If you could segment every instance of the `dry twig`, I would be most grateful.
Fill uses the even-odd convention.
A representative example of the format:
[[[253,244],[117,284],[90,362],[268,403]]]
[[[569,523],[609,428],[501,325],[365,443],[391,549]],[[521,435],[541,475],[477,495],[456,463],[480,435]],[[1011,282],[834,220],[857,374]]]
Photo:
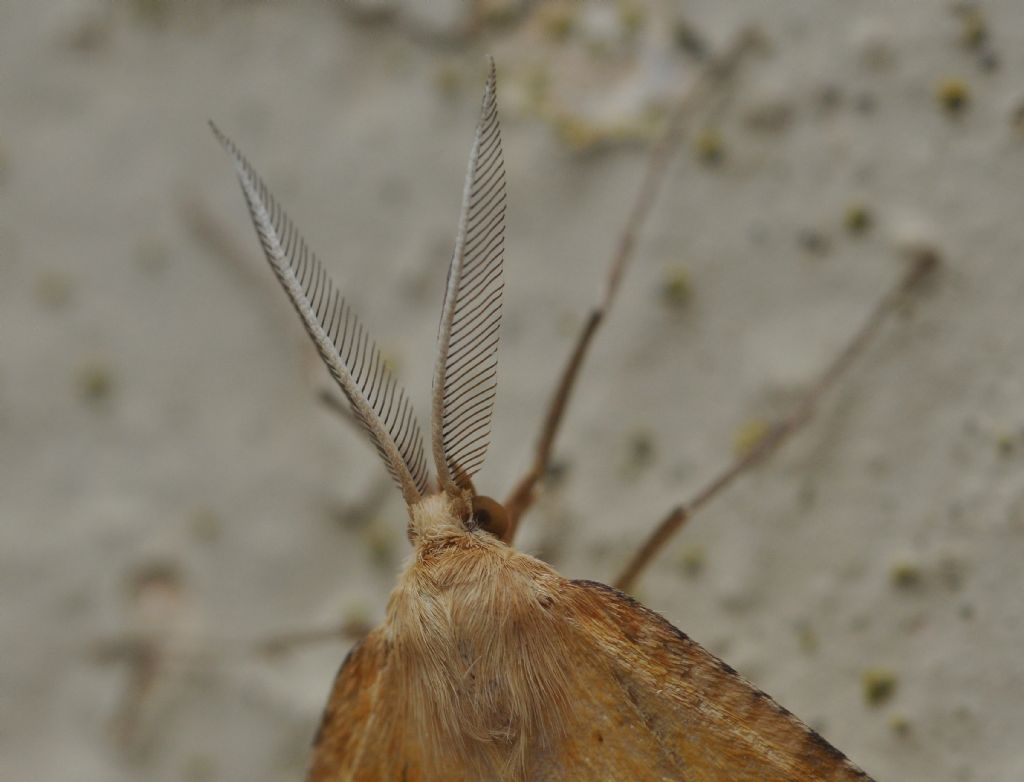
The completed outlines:
[[[860,328],[801,399],[789,416],[776,423],[747,453],[739,457],[700,490],[688,501],[674,508],[650,535],[614,582],[616,588],[625,591],[630,589],[638,576],[665,544],[693,515],[744,473],[766,460],[797,430],[811,418],[821,398],[864,350],[872,338],[906,298],[929,274],[937,265],[937,255],[926,253],[914,258],[906,272],[878,303]]]
[[[512,541],[520,519],[536,498],[536,493],[550,462],[554,441],[583,363],[594,337],[611,306],[634,251],[637,237],[647,219],[664,182],[669,160],[685,130],[686,122],[692,110],[707,98],[721,94],[721,87],[730,83],[743,59],[755,48],[759,38],[755,32],[749,30],[742,32],[723,55],[710,61],[703,73],[677,105],[661,138],[652,145],[641,184],[613,253],[602,300],[590,312],[578,337],[552,397],[538,440],[533,463],[528,471],[515,487],[505,502],[509,523],[505,538],[507,543]]]

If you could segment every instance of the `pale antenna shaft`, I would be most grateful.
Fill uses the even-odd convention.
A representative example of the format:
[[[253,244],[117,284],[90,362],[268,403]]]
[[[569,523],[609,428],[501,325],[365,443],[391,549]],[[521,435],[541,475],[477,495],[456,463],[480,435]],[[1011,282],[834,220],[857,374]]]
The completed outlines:
[[[447,489],[465,488],[483,463],[489,443],[491,418],[497,386],[496,370],[503,287],[503,260],[506,202],[505,176],[496,98],[496,70],[492,59],[479,118],[471,150],[454,252],[449,270],[439,329],[439,350],[433,383],[432,434],[434,456],[440,484]]]
[[[258,175],[236,146],[211,122],[214,134],[232,157],[257,234],[268,261],[292,302],[330,372],[351,404],[355,416],[367,432],[410,506],[427,493],[428,477],[421,432],[414,412],[404,392],[387,368],[378,348],[331,280],[319,259],[313,254]]]

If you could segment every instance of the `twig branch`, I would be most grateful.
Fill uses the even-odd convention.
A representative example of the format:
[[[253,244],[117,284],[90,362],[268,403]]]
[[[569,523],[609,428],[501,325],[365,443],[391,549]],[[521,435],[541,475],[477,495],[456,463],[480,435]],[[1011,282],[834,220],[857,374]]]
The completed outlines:
[[[509,522],[505,537],[511,543],[521,517],[534,501],[538,485],[544,477],[565,410],[591,343],[613,302],[624,274],[633,256],[636,240],[664,183],[669,161],[682,135],[690,111],[704,98],[714,94],[720,86],[729,82],[744,57],[754,48],[759,39],[753,31],[748,30],[743,32],[722,56],[713,60],[677,105],[662,136],[652,145],[641,184],[613,253],[603,295],[598,305],[591,310],[578,337],[552,397],[537,444],[533,464],[505,501]]]
[[[739,477],[771,456],[789,437],[812,417],[819,401],[863,351],[888,318],[895,312],[908,294],[922,282],[937,265],[937,256],[932,253],[922,253],[913,259],[910,267],[887,294],[880,300],[861,327],[806,393],[789,416],[776,423],[760,441],[744,455],[738,458],[701,489],[687,502],[674,508],[650,535],[614,582],[615,588],[626,591],[631,588],[636,579],[653,558],[692,516]]]
[[[92,644],[87,652],[89,658],[100,664],[124,663],[130,666],[136,679],[156,676],[157,668],[172,662],[179,666],[198,665],[214,665],[217,661],[237,655],[277,656],[301,647],[315,645],[327,641],[356,641],[367,635],[373,629],[369,623],[361,620],[350,620],[339,624],[271,634],[260,638],[245,640],[218,638],[198,639],[187,647],[171,650],[159,639],[144,635],[133,634],[100,640]]]
[[[258,654],[269,656],[277,656],[299,647],[318,644],[324,641],[352,641],[361,639],[370,632],[372,626],[364,621],[354,620],[339,625],[275,634],[251,643],[250,648]]]

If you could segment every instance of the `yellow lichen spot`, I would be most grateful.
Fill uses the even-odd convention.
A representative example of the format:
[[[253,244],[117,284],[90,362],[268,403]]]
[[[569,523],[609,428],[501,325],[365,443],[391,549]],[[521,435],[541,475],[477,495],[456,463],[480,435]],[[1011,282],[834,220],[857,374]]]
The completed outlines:
[[[961,42],[966,48],[977,49],[983,46],[988,40],[988,28],[983,15],[978,8],[967,8],[961,14]]]
[[[677,561],[677,566],[680,573],[689,578],[695,578],[703,571],[706,563],[706,556],[703,548],[695,545],[690,545],[681,551]]]
[[[601,140],[601,135],[596,127],[579,117],[569,115],[565,115],[556,119],[555,126],[559,138],[573,150],[577,152],[583,152],[593,149]]]
[[[871,226],[873,221],[872,216],[866,205],[859,203],[849,205],[844,214],[844,226],[851,234],[861,234],[866,232]]]
[[[897,689],[897,680],[896,675],[887,669],[873,668],[865,671],[862,676],[862,684],[865,701],[869,706],[878,707],[890,700]]]
[[[713,128],[706,128],[697,134],[693,144],[694,154],[699,161],[707,165],[717,165],[723,160],[725,152],[723,139],[719,131]]]
[[[752,418],[741,424],[734,435],[733,446],[734,453],[738,456],[745,456],[751,453],[764,439],[770,433],[770,424],[763,419]]]
[[[77,376],[77,384],[80,397],[89,403],[98,403],[107,399],[113,391],[113,375],[109,366],[101,362],[90,362],[79,368]]]
[[[898,588],[907,590],[919,587],[922,581],[922,574],[920,569],[916,564],[909,562],[899,562],[894,565],[890,572],[890,580],[893,586]]]
[[[908,718],[903,715],[893,715],[889,721],[889,726],[894,734],[902,738],[908,736],[911,731],[911,724]]]
[[[539,18],[541,28],[546,36],[552,40],[559,42],[566,40],[572,31],[575,20],[574,15],[570,7],[560,4],[553,3],[540,7]]]
[[[396,376],[401,373],[402,365],[402,361],[400,353],[381,347],[380,352],[382,361],[389,371]]]
[[[1016,449],[1018,438],[1012,434],[1008,433],[1001,433],[996,438],[996,445],[997,451],[1001,457],[1008,457],[1012,455]]]
[[[646,17],[646,11],[642,6],[630,0],[620,0],[619,5],[619,19],[627,35],[633,35],[641,29]]]
[[[670,307],[676,309],[682,308],[690,301],[692,294],[692,283],[690,274],[687,268],[681,265],[673,265],[666,269],[661,288],[662,299]]]
[[[941,107],[949,114],[958,114],[966,108],[970,101],[970,92],[968,84],[963,79],[949,78],[940,82],[936,89],[936,98]]]

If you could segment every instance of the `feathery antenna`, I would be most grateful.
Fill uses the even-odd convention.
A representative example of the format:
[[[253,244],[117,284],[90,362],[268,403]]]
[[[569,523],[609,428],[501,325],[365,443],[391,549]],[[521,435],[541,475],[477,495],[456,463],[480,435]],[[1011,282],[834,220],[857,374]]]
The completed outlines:
[[[257,234],[268,261],[292,302],[330,372],[351,404],[354,416],[365,429],[410,506],[427,493],[427,467],[419,424],[405,393],[388,369],[376,345],[331,280],[319,259],[313,254],[258,175],[233,142],[210,121],[213,133],[232,157]]]
[[[440,485],[448,491],[471,488],[470,478],[482,466],[489,442],[491,417],[496,391],[496,370],[503,284],[502,275],[506,202],[505,177],[496,99],[496,71],[492,58],[479,120],[471,150],[456,241],[448,274],[439,330],[439,350],[433,383],[432,416],[433,451]]]

